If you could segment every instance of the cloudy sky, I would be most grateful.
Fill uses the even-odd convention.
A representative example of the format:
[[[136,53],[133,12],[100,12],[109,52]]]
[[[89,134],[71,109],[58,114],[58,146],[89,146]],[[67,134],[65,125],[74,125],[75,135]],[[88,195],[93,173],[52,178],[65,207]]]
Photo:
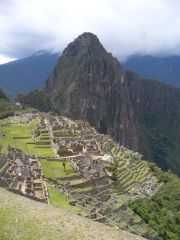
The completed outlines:
[[[0,0],[0,63],[30,55],[39,50],[62,51],[67,44],[80,34],[86,31],[96,34],[106,49],[118,57],[123,59],[132,54],[172,55],[173,54],[180,55],[180,0]]]

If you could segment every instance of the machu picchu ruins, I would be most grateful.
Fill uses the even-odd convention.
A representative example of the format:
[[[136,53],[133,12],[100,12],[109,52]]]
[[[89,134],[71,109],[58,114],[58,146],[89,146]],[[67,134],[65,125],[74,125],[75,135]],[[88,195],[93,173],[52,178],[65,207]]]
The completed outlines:
[[[43,180],[43,173],[39,162],[37,158],[38,157],[31,157],[21,151],[21,150],[14,148],[9,147],[8,149],[7,156],[7,165],[0,174],[0,187],[3,187],[11,191],[22,194],[33,199],[45,202],[48,202],[48,194],[46,186],[46,184]]]
[[[30,136],[13,136],[14,146],[8,146],[6,150],[0,156],[0,163],[7,161],[5,166],[0,173],[0,186],[5,188],[11,191],[41,202],[50,203],[48,190],[48,186],[64,196],[65,200],[71,206],[85,212],[84,216],[94,221],[100,222],[120,229],[124,229],[136,234],[152,239],[156,240],[160,239],[157,233],[152,229],[137,215],[128,207],[129,202],[146,197],[151,197],[157,190],[160,186],[157,179],[153,174],[146,161],[142,160],[142,155],[136,152],[131,151],[115,142],[110,136],[97,133],[95,129],[86,122],[79,120],[74,120],[61,116],[56,116],[40,113],[38,114],[22,114],[18,116],[12,117],[7,121],[4,127],[20,124],[29,128],[28,133]],[[50,167],[53,164],[59,164],[62,170],[62,175],[57,173],[57,177],[47,175],[44,166],[45,160]],[[39,148],[46,149],[52,149],[52,156],[39,156],[33,152]],[[23,151],[16,147],[18,139],[25,141]],[[30,146],[34,147],[32,151],[29,150]]]

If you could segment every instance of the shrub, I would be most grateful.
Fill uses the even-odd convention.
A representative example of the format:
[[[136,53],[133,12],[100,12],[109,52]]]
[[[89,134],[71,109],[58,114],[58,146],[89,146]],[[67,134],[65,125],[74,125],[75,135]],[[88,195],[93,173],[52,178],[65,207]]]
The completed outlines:
[[[72,151],[67,148],[60,148],[57,152],[59,156],[68,156],[72,155]]]

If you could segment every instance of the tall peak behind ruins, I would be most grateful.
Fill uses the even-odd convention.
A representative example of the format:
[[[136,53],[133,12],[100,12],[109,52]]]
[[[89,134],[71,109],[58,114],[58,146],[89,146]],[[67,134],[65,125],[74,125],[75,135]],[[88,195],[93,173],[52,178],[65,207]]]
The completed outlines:
[[[91,33],[87,32],[84,33],[77,37],[74,41],[69,44],[65,50],[66,53],[66,50],[72,50],[70,49],[76,47],[83,48],[88,48],[88,47],[95,51],[95,50],[99,49],[103,50],[103,47],[99,40],[97,36]]]
[[[138,124],[132,108],[129,96],[125,74],[117,60],[111,54],[106,51],[96,36],[91,33],[84,33],[71,42],[65,49],[56,66],[46,83],[46,89],[55,108],[60,114],[77,119],[88,120],[99,131],[105,134],[109,134],[122,141],[123,144],[135,150],[138,150]]]
[[[179,125],[180,115],[180,90],[153,80],[142,79],[132,72],[123,70],[117,59],[107,52],[100,42],[96,35],[89,33],[83,33],[67,46],[54,69],[47,80],[45,88],[45,95],[48,96],[53,107],[59,114],[75,119],[87,120],[93,126],[101,133],[105,134],[109,134],[122,145],[135,151],[139,151],[144,154],[145,158],[156,162],[164,169],[171,169],[179,174],[180,164],[179,160],[180,154],[178,147],[180,143],[180,131],[176,131]],[[174,156],[170,153],[174,151]]]

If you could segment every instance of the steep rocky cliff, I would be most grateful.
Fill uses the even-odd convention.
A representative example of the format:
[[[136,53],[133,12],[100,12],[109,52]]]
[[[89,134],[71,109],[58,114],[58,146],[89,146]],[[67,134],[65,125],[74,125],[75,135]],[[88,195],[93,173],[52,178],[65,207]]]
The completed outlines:
[[[130,93],[132,105],[138,119],[139,124],[140,128],[140,151],[144,154],[147,159],[155,161],[160,167],[164,170],[170,169],[179,174],[180,174],[180,130],[180,90],[177,88],[159,82],[154,80],[142,79],[138,78],[134,73],[126,71],[126,78],[128,82],[128,88]]]
[[[162,168],[166,169],[170,168],[179,174],[178,168],[180,165],[180,151],[178,146],[180,142],[180,90],[160,83],[156,81],[140,79],[137,75],[131,72],[124,71],[116,59],[104,49],[96,36],[90,33],[84,33],[67,46],[52,73],[46,83],[46,91],[56,111],[73,118],[79,118],[87,120],[101,133],[110,134],[123,145],[136,151],[140,151],[145,154],[145,157],[158,163]]]
[[[50,76],[46,84],[46,88],[49,94],[52,103],[59,112],[73,118],[79,118],[87,120],[101,132],[107,134],[111,134],[116,139],[121,141],[125,145],[135,150],[138,150],[139,142],[139,128],[136,116],[132,107],[126,79],[124,78],[125,73],[116,59],[104,49],[96,36],[90,33],[84,33],[68,45],[53,72]]]

